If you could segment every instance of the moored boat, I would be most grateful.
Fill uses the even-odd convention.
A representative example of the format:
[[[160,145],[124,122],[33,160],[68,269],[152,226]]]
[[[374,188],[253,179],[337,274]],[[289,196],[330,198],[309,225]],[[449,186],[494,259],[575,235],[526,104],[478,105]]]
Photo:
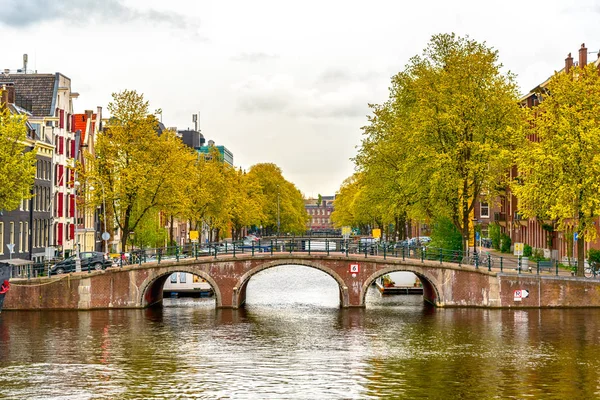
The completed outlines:
[[[11,265],[7,263],[0,262],[0,311],[1,313],[4,300],[6,294],[10,289],[10,284],[9,282],[11,270]]]

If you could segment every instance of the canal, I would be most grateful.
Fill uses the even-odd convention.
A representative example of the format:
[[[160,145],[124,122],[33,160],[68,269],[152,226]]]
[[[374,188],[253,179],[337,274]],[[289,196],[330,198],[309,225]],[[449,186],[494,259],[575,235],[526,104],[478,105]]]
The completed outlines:
[[[420,295],[383,297],[373,287],[368,293],[366,309],[339,310],[339,294],[336,282],[323,272],[296,266],[285,266],[263,271],[251,279],[248,287],[246,308],[241,310],[216,310],[213,298],[166,298],[162,307],[143,310],[106,310],[86,312],[3,312],[0,316],[0,399],[161,399],[184,398],[318,399],[463,398],[483,399],[498,398],[600,398],[600,309],[537,310],[436,309],[424,304]]]

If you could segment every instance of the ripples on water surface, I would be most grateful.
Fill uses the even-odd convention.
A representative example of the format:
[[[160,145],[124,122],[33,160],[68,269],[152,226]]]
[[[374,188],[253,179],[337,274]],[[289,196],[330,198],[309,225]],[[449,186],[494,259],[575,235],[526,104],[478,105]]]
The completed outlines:
[[[337,283],[324,273],[304,267],[287,266],[264,271],[250,280],[245,310],[215,310],[213,299],[165,299],[163,308],[143,310],[116,310],[85,312],[5,312],[0,315],[0,398],[73,399],[271,398],[328,399],[409,398],[519,398],[600,398],[600,310],[525,310],[435,309],[424,305],[420,296],[396,296],[383,298],[374,290],[369,291],[365,310],[340,310]]]

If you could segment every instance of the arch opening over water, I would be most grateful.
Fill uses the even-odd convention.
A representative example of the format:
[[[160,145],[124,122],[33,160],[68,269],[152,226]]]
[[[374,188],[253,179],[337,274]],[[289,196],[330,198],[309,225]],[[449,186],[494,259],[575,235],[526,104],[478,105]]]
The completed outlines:
[[[283,262],[264,265],[250,271],[242,278],[237,299],[238,307],[281,307],[307,308],[324,307],[337,309],[347,304],[347,289],[342,279],[333,270],[317,265]]]
[[[209,287],[212,291],[212,296],[216,305],[221,304],[221,295],[217,284],[209,274],[199,270],[191,268],[181,268],[160,275],[147,284],[145,288],[142,292],[142,304],[146,307],[158,305],[162,303],[165,296],[165,287],[169,289],[170,286],[174,290],[167,290],[167,295],[172,292],[176,292],[180,288],[187,292],[192,291],[197,287],[204,289]],[[170,285],[170,284],[176,283],[176,285]]]
[[[362,294],[362,304],[366,306],[369,303],[367,302],[369,290],[374,288],[372,287],[386,275],[392,276],[393,275],[397,276],[401,273],[411,273],[420,283],[422,287],[422,297],[423,301],[434,305],[439,297],[439,292],[433,277],[428,276],[420,270],[416,268],[408,266],[400,266],[394,265],[376,272],[367,279],[364,284]]]

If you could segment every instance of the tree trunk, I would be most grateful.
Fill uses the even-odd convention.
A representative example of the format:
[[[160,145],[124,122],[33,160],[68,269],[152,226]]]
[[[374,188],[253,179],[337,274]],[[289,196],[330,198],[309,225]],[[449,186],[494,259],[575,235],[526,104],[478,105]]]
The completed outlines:
[[[174,241],[174,217],[172,214],[170,217],[169,240],[168,246],[169,244],[169,246],[173,245]]]
[[[577,246],[577,271],[576,275],[581,277],[584,276],[585,253],[584,246],[584,238],[583,233],[578,233],[577,242],[576,240]]]

